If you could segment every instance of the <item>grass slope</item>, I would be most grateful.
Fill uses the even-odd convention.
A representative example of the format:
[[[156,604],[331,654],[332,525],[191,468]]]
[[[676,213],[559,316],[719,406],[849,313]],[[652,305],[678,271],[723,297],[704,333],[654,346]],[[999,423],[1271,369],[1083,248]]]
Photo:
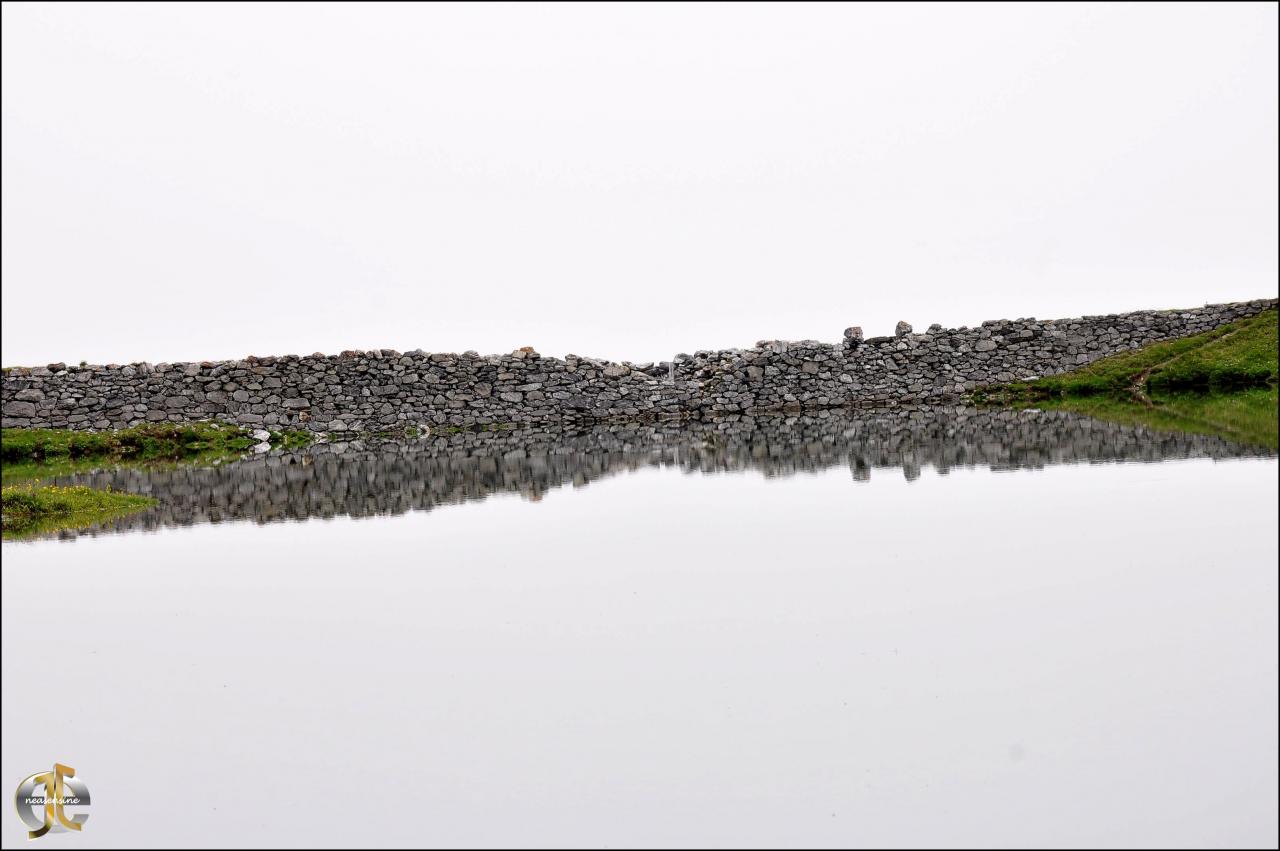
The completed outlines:
[[[1280,371],[1280,322],[1275,308],[1200,335],[1155,344],[1102,359],[1072,372],[1033,381],[981,388],[974,395],[975,401],[1029,405],[1076,412],[1102,419],[1163,430],[1210,434],[1247,444],[1277,449],[1277,376]]]
[[[1184,389],[1226,390],[1275,384],[1278,373],[1278,330],[1280,326],[1276,309],[1271,310],[1199,335],[1158,343],[1098,360],[1074,371],[1033,381],[981,388],[974,393],[977,401],[1017,400],[1128,392],[1137,383],[1152,391]]]
[[[7,462],[41,460],[56,458],[115,457],[134,460],[177,459],[212,450],[243,450],[251,447],[256,441],[245,431],[232,426],[209,422],[179,425],[168,423],[146,424],[123,430],[94,432],[57,429],[4,429],[0,434],[0,460]]]
[[[135,465],[162,467],[180,464],[209,464],[238,457],[257,443],[247,430],[220,423],[202,422],[187,424],[155,423],[117,431],[90,432],[55,429],[4,429],[0,434],[0,479],[3,483],[3,515],[0,521],[5,539],[20,538],[61,529],[87,527],[155,504],[153,499],[126,493],[96,490],[81,486],[65,487],[39,483],[46,480],[108,466]],[[294,447],[309,444],[312,435],[305,432],[271,432],[271,442],[276,446]]]
[[[108,465],[139,464],[162,466],[168,463],[209,463],[240,456],[256,442],[247,430],[215,422],[198,422],[187,424],[154,423],[116,431],[91,432],[56,429],[4,429],[0,434],[0,459],[3,463],[2,476],[4,484],[68,475]],[[271,444],[288,448],[306,446],[313,437],[306,432],[271,432]]]
[[[126,514],[145,509],[155,504],[155,500],[148,497],[107,490],[97,490],[83,486],[66,487],[23,485],[0,488],[0,525],[5,539],[21,538],[62,529],[87,527]]]

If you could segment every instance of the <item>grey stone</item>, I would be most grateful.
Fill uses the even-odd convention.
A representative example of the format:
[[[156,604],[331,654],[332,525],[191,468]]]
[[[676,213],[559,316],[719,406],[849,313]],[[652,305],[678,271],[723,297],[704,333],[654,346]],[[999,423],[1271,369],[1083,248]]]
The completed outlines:
[[[2,410],[4,415],[23,417],[35,417],[37,412],[36,406],[32,403],[27,401],[11,401],[3,404]]]
[[[699,350],[660,365],[617,363],[584,357],[544,358],[531,350],[485,357],[444,353],[346,352],[340,357],[254,357],[233,361],[149,365],[100,366],[66,369],[64,364],[7,370],[2,381],[6,420],[20,427],[116,428],[146,420],[179,422],[213,418],[243,425],[335,430],[387,430],[413,423],[452,425],[648,420],[673,417],[714,419],[720,415],[816,410],[829,407],[951,402],[987,383],[1060,373],[1109,354],[1210,329],[1274,306],[1274,299],[1177,311],[1144,311],[1130,314],[1044,321],[1029,319],[989,321],[976,328],[941,329],[935,322],[924,335],[913,335],[903,322],[895,336],[859,340],[852,326],[840,342],[760,340],[754,349]]]

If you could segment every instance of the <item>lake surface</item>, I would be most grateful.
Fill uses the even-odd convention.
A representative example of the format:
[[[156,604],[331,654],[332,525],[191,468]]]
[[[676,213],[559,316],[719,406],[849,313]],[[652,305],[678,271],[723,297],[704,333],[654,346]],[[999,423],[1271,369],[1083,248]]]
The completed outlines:
[[[76,480],[153,494],[162,504],[98,530],[3,544],[3,775],[11,785],[57,761],[74,766],[93,794],[83,835],[44,838],[67,847],[195,845],[616,846],[654,845],[1265,846],[1277,843],[1277,463],[1275,451],[1199,435],[1161,433],[1064,414],[951,409],[672,425],[453,434],[406,442],[328,444],[201,469],[95,471]],[[12,807],[3,808],[4,845],[27,842]]]

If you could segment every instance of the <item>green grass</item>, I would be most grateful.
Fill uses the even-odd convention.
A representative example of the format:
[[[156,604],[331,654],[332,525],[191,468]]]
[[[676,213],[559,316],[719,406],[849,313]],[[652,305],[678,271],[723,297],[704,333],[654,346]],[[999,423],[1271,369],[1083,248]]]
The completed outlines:
[[[314,434],[308,431],[300,430],[285,430],[283,431],[270,431],[270,442],[273,447],[288,449],[302,448],[311,444],[315,439]]]
[[[1203,334],[1152,345],[1099,360],[1075,371],[1034,381],[980,388],[974,395],[974,400],[1071,411],[1102,419],[1157,429],[1214,435],[1249,445],[1277,449],[1277,375],[1280,371],[1280,325],[1275,308]]]
[[[116,431],[90,432],[56,429],[4,429],[0,434],[0,477],[4,484],[63,476],[111,465],[137,465],[160,466],[176,463],[213,463],[238,457],[256,444],[248,429],[213,422],[186,424],[156,423]],[[313,434],[303,431],[270,432],[272,446],[298,449],[312,442]]]
[[[1151,391],[1192,389],[1221,391],[1274,384],[1280,371],[1277,310],[1273,309],[1202,334],[1155,344],[1099,360],[1071,372],[1027,382],[980,388],[974,394],[977,401],[1030,400],[1127,392],[1146,375],[1145,387]]]
[[[154,423],[116,431],[89,432],[59,429],[4,429],[0,434],[0,460],[7,462],[42,460],[62,458],[102,458],[109,457],[136,460],[168,459],[174,460],[211,451],[241,451],[252,447],[256,442],[247,431],[233,426],[210,422],[188,424]]]
[[[116,431],[91,432],[56,429],[4,429],[0,434],[0,475],[4,496],[3,525],[5,538],[22,537],[47,531],[86,526],[150,506],[155,501],[145,497],[78,486],[66,487],[38,484],[43,481],[108,466],[135,465],[162,468],[185,464],[210,464],[238,458],[257,443],[249,430],[212,421],[186,424],[154,423]],[[270,444],[289,449],[307,446],[315,438],[309,431],[270,431]]]
[[[113,518],[145,509],[155,504],[155,500],[148,497],[108,490],[97,490],[83,486],[38,486],[29,484],[0,487],[0,528],[5,539],[23,538],[47,532],[92,526]]]
[[[1159,431],[1175,431],[1219,436],[1238,443],[1264,447],[1274,450],[1279,448],[1277,405],[1280,395],[1275,387],[1249,389],[1230,393],[1202,393],[1190,392],[1156,393],[1151,396],[1152,407],[1136,403],[1130,398],[1113,395],[1092,395],[1051,399],[1036,404],[1038,408],[1053,410],[1065,410],[1101,419],[1132,425],[1141,425]]]
[[[1216,389],[1258,386],[1277,382],[1280,327],[1275,309],[1256,316],[1230,335],[1222,335],[1159,366],[1151,374],[1147,385],[1153,390],[1199,389],[1210,388]]]
[[[127,466],[145,467],[149,469],[168,469],[183,463],[202,463],[206,458],[200,455],[194,460],[175,461],[161,460],[128,461],[99,456],[78,458],[58,457],[42,460],[7,462],[0,466],[0,484],[7,486],[17,484],[57,479],[90,472],[108,467]],[[222,457],[213,454],[210,458],[215,461]]]

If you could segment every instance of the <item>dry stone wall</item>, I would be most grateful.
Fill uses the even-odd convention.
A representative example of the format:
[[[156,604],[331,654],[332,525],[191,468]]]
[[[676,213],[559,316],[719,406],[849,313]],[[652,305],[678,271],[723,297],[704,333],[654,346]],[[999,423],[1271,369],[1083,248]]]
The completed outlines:
[[[251,427],[321,431],[374,431],[415,427],[554,424],[667,419],[955,401],[978,386],[1061,373],[1106,356],[1154,342],[1199,333],[1273,307],[1276,299],[1195,308],[1043,321],[1028,319],[990,321],[974,328],[944,329],[936,325],[919,334],[903,321],[894,336],[863,339],[861,329],[849,327],[840,343],[761,341],[753,348],[681,354],[669,363],[633,365],[570,355],[563,359],[542,356],[528,348],[503,355],[351,350],[335,356],[250,357],[239,361],[82,366],[52,365],[5,369],[2,394],[4,427],[119,428],[150,422],[184,422],[213,419]]]

